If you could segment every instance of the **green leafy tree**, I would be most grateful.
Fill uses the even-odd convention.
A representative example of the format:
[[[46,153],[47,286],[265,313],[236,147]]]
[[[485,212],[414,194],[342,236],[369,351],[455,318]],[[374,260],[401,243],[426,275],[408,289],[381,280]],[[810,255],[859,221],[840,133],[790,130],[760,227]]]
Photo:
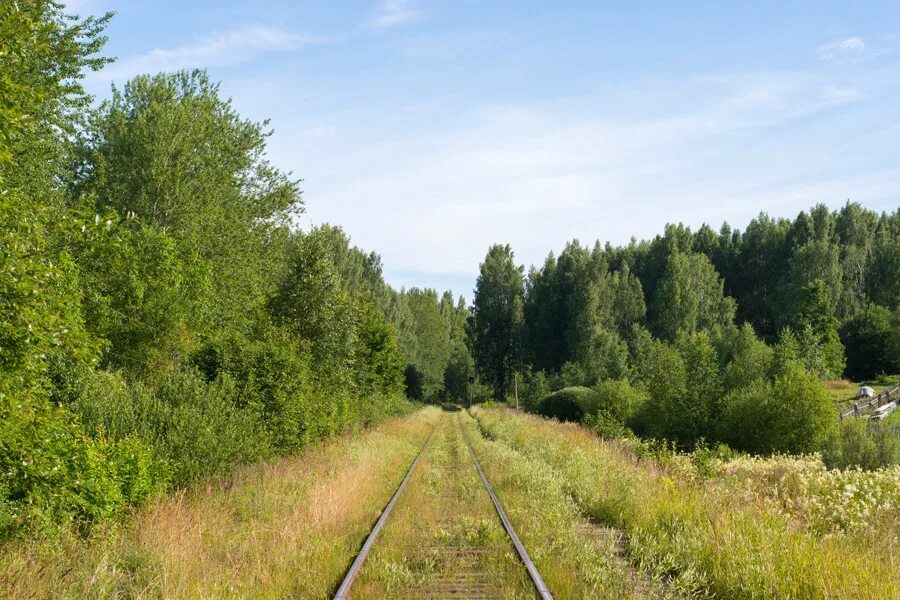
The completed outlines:
[[[474,361],[467,346],[466,328],[469,312],[462,296],[454,306],[452,293],[448,291],[442,296],[440,306],[442,316],[449,326],[450,348],[450,357],[444,372],[444,390],[447,397],[460,402],[466,400],[468,393],[468,377],[474,374]]]
[[[306,234],[300,234],[293,239],[289,253],[289,265],[284,277],[270,302],[272,313],[296,334],[309,349],[315,374],[329,389],[347,388],[352,386],[355,350],[358,342],[355,327],[355,315],[351,299],[343,289],[328,246],[316,231]]]
[[[126,370],[134,376],[146,376],[163,369],[173,356],[186,355],[191,349],[189,315],[200,300],[197,296],[198,290],[210,292],[211,288],[195,282],[209,276],[209,272],[189,273],[179,254],[176,241],[168,234],[132,221],[119,225],[108,235],[75,251],[83,294],[83,312],[88,329],[94,337],[104,341],[103,365],[110,368]]]
[[[722,412],[721,400],[723,392],[723,383],[716,351],[709,334],[702,331],[679,339],[678,348],[686,365],[687,379],[687,390],[683,401],[684,409],[677,418],[681,422],[678,427],[676,437],[688,443],[703,438],[710,439],[714,437],[715,423]]]
[[[404,296],[411,312],[415,338],[417,342],[417,352],[409,359],[422,377],[422,389],[425,399],[434,399],[443,388],[445,371],[450,359],[451,353],[450,332],[451,324],[443,317],[436,290],[413,288],[406,291]]]
[[[881,215],[875,233],[867,277],[867,289],[869,298],[874,302],[891,310],[897,310],[900,306],[900,286],[896,285],[900,278],[900,208],[893,213]]]
[[[91,101],[78,82],[84,69],[97,69],[107,61],[93,56],[106,40],[100,35],[108,17],[84,20],[65,16],[61,5],[49,1],[5,2],[0,8],[0,300],[0,486],[0,538],[43,524],[70,519],[83,524],[111,514],[128,499],[116,479],[116,465],[105,446],[89,439],[66,411],[50,402],[49,360],[63,354],[84,365],[92,364],[95,350],[81,322],[77,275],[69,251],[71,218],[62,214],[58,180],[71,156],[71,142],[81,109]]]
[[[757,337],[750,323],[744,323],[733,341],[732,350],[732,356],[725,369],[725,387],[730,390],[746,387],[755,382],[767,380],[770,372],[773,359],[773,350]]]
[[[818,279],[803,287],[796,293],[794,303],[794,310],[792,322],[799,332],[811,331],[815,339],[815,344],[821,348],[822,357],[821,366],[817,371],[823,376],[838,377],[843,373],[845,366],[844,350],[838,331],[839,322],[834,315],[833,307],[824,281]]]
[[[376,308],[372,302],[363,301],[359,308],[356,358],[357,380],[357,388],[360,395],[365,399],[374,395],[392,396],[402,394],[404,389],[404,375],[405,363],[403,355],[399,348],[395,329]]]
[[[710,329],[716,326],[723,326],[732,323],[735,313],[735,304],[733,299],[724,296],[722,281],[712,264],[706,256],[695,253],[677,253],[670,256],[667,265],[657,287],[653,308],[653,322],[656,333],[665,339],[674,340],[681,334]]]
[[[890,346],[893,342],[894,317],[890,311],[878,305],[869,305],[855,316],[843,324],[840,330],[841,341],[847,350],[847,360],[846,375],[855,380],[869,379],[878,375],[900,372],[900,364],[896,363],[891,355]]]
[[[676,440],[690,442],[694,428],[694,411],[682,414],[684,400],[688,392],[688,379],[687,368],[680,353],[670,345],[657,339],[645,338],[639,345],[636,358],[637,369],[649,394],[649,398],[640,411],[632,418],[632,425],[638,433],[655,437]]]
[[[74,187],[74,197],[92,199],[101,210],[111,209],[122,215],[133,213],[143,222],[172,236],[177,242],[182,261],[192,273],[206,267],[215,275],[208,280],[213,289],[200,295],[208,301],[193,309],[194,325],[209,333],[228,327],[247,330],[255,307],[261,306],[277,280],[276,271],[281,266],[286,238],[274,233],[302,209],[296,182],[270,165],[264,157],[268,135],[266,125],[241,118],[204,71],[182,71],[177,73],[135,77],[103,103],[91,121],[90,136],[83,150],[81,174]]]
[[[513,253],[509,245],[495,245],[490,248],[484,261],[480,266],[480,273],[476,283],[473,306],[470,335],[476,367],[483,381],[492,387],[495,399],[504,400],[508,394],[513,375],[520,361],[519,349],[521,337],[523,289],[522,267],[515,265]]]

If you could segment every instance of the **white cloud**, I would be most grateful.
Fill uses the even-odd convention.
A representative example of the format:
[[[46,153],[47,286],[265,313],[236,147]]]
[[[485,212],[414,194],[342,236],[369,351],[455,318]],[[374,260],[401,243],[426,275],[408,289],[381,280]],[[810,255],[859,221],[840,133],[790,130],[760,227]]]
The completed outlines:
[[[232,30],[203,40],[196,44],[180,46],[172,49],[155,49],[143,55],[128,57],[117,61],[104,69],[97,77],[104,79],[124,79],[140,73],[153,73],[161,71],[170,71],[184,68],[224,66],[243,63],[263,53],[289,51],[314,43],[323,43],[325,39],[284,31],[276,28],[256,25]]]
[[[410,0],[382,0],[375,8],[373,16],[368,22],[369,26],[375,28],[388,28],[414,19],[420,16],[420,11],[411,6]]]
[[[833,86],[825,75],[805,73],[768,73],[754,75],[657,82],[652,89],[632,89],[634,97],[658,97],[657,90],[671,89],[696,100],[688,109],[671,109],[663,98],[642,115],[624,119],[599,96],[578,111],[565,104],[510,106],[474,111],[442,125],[437,119],[425,130],[400,131],[385,123],[389,134],[369,137],[344,114],[344,125],[325,144],[297,131],[279,130],[277,117],[271,157],[303,178],[308,212],[303,221],[340,223],[363,248],[379,250],[390,272],[422,274],[422,282],[433,282],[449,273],[474,273],[490,242],[511,242],[523,264],[539,263],[550,249],[559,250],[567,239],[627,241],[629,236],[649,237],[661,230],[665,221],[743,225],[761,209],[786,216],[819,201],[839,203],[848,197],[881,200],[900,189],[900,168],[867,177],[865,152],[848,167],[847,158],[867,147],[877,157],[878,147],[853,137],[854,126],[832,110],[864,98],[855,89]],[[831,125],[799,137],[786,133],[815,116],[815,123]],[[410,284],[410,276],[397,276],[397,283]]]
[[[849,37],[842,39],[833,41],[818,48],[818,55],[820,60],[831,60],[844,57],[859,55],[865,50],[866,46],[863,40],[858,37]]]

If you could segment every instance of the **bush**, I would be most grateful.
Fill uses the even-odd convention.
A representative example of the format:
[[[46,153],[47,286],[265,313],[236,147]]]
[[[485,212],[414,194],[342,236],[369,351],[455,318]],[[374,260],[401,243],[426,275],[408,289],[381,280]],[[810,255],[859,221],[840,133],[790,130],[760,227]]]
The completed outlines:
[[[257,340],[250,340],[238,335],[229,336],[209,343],[195,355],[194,361],[210,383],[226,375],[232,379],[237,389],[234,402],[238,408],[258,415],[274,447],[281,451],[292,451],[311,441],[315,437],[313,432],[320,428],[321,415],[313,409],[312,375],[308,357],[298,351],[286,332],[271,327]]]
[[[561,421],[581,421],[585,413],[585,407],[596,405],[596,392],[589,388],[573,386],[564,388],[545,397],[538,403],[537,413],[546,417],[556,418]]]
[[[123,439],[136,432],[138,428],[137,417],[132,399],[132,391],[124,380],[116,373],[104,371],[91,371],[78,381],[74,397],[69,403],[69,407],[79,418],[86,433],[95,438],[105,438],[111,440]]]
[[[78,424],[65,410],[55,406],[39,395],[23,393],[19,395],[0,395],[0,472],[4,475],[0,493],[0,538],[31,529],[39,529],[52,523],[67,522],[85,524],[113,514],[123,503],[123,498],[100,444],[86,437]]]
[[[235,404],[238,393],[234,379],[225,372],[214,381],[208,384],[199,373],[188,371],[171,372],[154,390],[138,387],[133,396],[140,429],[140,437],[151,444],[155,451],[171,465],[173,484],[182,486],[203,476],[222,472],[239,463],[256,460],[271,454],[271,443],[265,427],[257,413],[249,409],[241,409]]]
[[[623,424],[638,410],[644,405],[648,397],[645,392],[632,386],[628,381],[624,380],[608,380],[598,383],[594,388],[595,394],[587,398],[590,403],[584,406],[586,414],[604,414],[618,422]]]
[[[148,447],[146,443],[134,436],[109,444],[106,449],[105,456],[112,469],[114,477],[119,487],[124,502],[130,505],[141,505],[153,497],[164,492],[168,485],[171,474],[168,464],[159,458],[153,450]]]
[[[719,437],[733,447],[750,452],[763,453],[770,451],[767,440],[768,433],[773,424],[773,415],[769,404],[774,393],[771,383],[764,381],[757,381],[729,393],[724,400],[724,410],[720,426]]]
[[[770,432],[771,446],[773,451],[798,454],[821,450],[838,425],[838,417],[826,390],[818,377],[798,367],[793,367],[784,375],[775,379],[774,386],[775,393],[770,406],[773,413],[774,428]]]
[[[520,379],[518,393],[519,391],[520,404],[524,409],[530,412],[536,411],[539,401],[550,393],[550,386],[543,371],[533,371],[529,368],[522,373]]]
[[[824,462],[831,468],[847,468],[856,467],[871,470],[900,464],[900,436],[881,423],[855,418],[848,418],[841,421],[840,426],[823,455]]]
[[[551,382],[551,389],[558,391],[570,387],[586,387],[589,382],[589,376],[584,366],[575,362],[565,362],[562,366],[559,372],[553,378]]]
[[[390,417],[405,415],[422,406],[415,402],[411,401],[402,394],[393,394],[391,395],[383,395],[370,397],[368,402],[363,403],[361,410],[357,417],[361,425],[368,426]]]
[[[611,439],[633,436],[632,431],[620,421],[614,418],[607,413],[603,412],[599,412],[594,414],[586,414],[583,418],[583,423],[592,429],[599,435],[604,438]]]
[[[837,427],[837,415],[826,391],[817,377],[796,364],[788,364],[784,374],[776,378],[774,385],[761,382],[734,391],[726,397],[720,432],[724,440],[735,448],[755,453],[766,454],[776,452],[800,454],[823,450]]]

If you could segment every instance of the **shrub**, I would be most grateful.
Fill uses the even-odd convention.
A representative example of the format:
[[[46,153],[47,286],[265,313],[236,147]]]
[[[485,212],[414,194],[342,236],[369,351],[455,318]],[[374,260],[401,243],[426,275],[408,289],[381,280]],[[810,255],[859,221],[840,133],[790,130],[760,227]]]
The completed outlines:
[[[776,452],[791,453],[807,453],[823,450],[837,426],[837,415],[826,391],[816,376],[794,363],[787,365],[785,374],[776,378],[774,385],[759,382],[732,392],[725,398],[725,407],[720,430],[722,437],[731,445],[739,449],[764,454]]]
[[[85,524],[113,514],[123,503],[123,498],[99,444],[85,436],[80,427],[65,410],[53,405],[40,395],[23,393],[19,395],[0,395],[0,471],[3,475],[3,482],[0,486],[0,539],[20,531],[44,527],[52,523],[68,521]]]
[[[313,439],[313,432],[321,425],[315,421],[319,416],[312,408],[313,388],[308,356],[299,352],[286,332],[273,327],[268,329],[256,340],[250,340],[237,334],[216,340],[200,350],[193,360],[210,383],[226,375],[233,380],[236,387],[235,403],[238,408],[258,415],[275,448],[284,451],[295,450]]]
[[[632,431],[620,421],[614,418],[607,413],[603,412],[599,412],[594,414],[588,414],[583,417],[583,423],[595,431],[600,437],[611,439],[632,436]]]
[[[171,475],[169,466],[157,456],[155,452],[143,441],[135,437],[129,437],[110,444],[106,447],[105,456],[111,466],[114,477],[118,485],[124,502],[130,505],[140,505],[166,490]]]
[[[223,472],[235,464],[252,461],[269,455],[271,446],[270,439],[257,413],[249,409],[239,409],[235,401],[238,393],[234,379],[225,372],[209,384],[197,372],[179,371],[170,373],[153,391],[138,387],[133,397],[140,427],[140,434],[171,466],[173,484],[182,486],[205,475]]]
[[[838,424],[838,418],[833,405],[823,385],[815,375],[795,366],[774,382],[774,395],[771,404],[774,426],[770,433],[771,445],[772,450],[789,453],[805,453],[821,450]]]
[[[831,468],[846,468],[857,467],[870,470],[900,464],[900,437],[883,424],[856,418],[848,418],[840,421],[840,426],[825,451],[823,457],[825,464]]]
[[[562,366],[559,372],[553,379],[550,388],[556,391],[569,387],[583,387],[589,385],[589,376],[584,365],[576,362],[565,362]]]
[[[114,440],[122,439],[134,433],[138,428],[137,417],[132,399],[132,391],[127,384],[118,374],[105,371],[93,371],[88,373],[77,382],[75,394],[68,406],[78,416],[86,433],[93,437]]]
[[[550,386],[544,371],[532,371],[529,367],[521,374],[518,392],[519,392],[520,404],[525,410],[532,412],[536,411],[539,401],[550,393]]]
[[[596,392],[589,388],[573,386],[564,388],[545,397],[538,403],[537,412],[546,417],[556,418],[561,421],[581,421],[585,413],[584,407],[596,404]]]
[[[604,414],[620,423],[624,423],[647,401],[647,393],[632,386],[628,381],[624,380],[608,380],[598,383],[594,388],[595,394],[587,398],[591,402],[585,405],[585,412],[592,414]]]
[[[721,420],[719,437],[733,447],[750,452],[764,453],[770,450],[767,446],[767,435],[773,424],[772,420],[773,416],[769,404],[774,392],[771,384],[764,381],[755,381],[746,386],[732,391],[724,398],[724,412]]]

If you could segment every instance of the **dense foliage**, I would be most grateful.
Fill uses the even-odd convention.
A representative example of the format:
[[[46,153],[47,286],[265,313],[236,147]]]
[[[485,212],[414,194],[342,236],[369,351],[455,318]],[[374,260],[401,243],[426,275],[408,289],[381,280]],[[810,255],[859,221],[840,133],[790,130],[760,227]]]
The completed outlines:
[[[303,209],[298,182],[266,161],[267,126],[240,117],[203,70],[137,76],[95,108],[79,83],[86,70],[104,66],[102,29],[110,17],[79,19],[52,1],[3,3],[0,9],[0,258],[0,539],[66,522],[82,527],[169,489],[246,462],[293,451],[321,437],[376,420],[406,407],[405,394],[421,400],[464,396],[472,364],[465,341],[466,306],[431,290],[394,291],[382,278],[380,256],[357,249],[340,229],[328,225],[298,232],[294,219]],[[420,391],[405,389],[409,371],[423,375]]]
[[[471,307],[451,293],[427,289],[394,290],[384,281],[380,256],[355,247],[341,228],[324,225],[300,232],[295,219],[304,209],[298,182],[266,161],[267,125],[242,118],[202,70],[137,76],[97,107],[79,83],[86,71],[102,67],[103,28],[110,17],[71,17],[54,1],[0,3],[0,539],[65,521],[83,526],[170,489],[245,462],[291,452],[311,442],[405,408],[405,397],[428,402],[518,398],[524,407],[562,418],[585,420],[607,435],[635,432],[692,447],[703,439],[758,453],[823,451],[833,464],[871,466],[896,461],[897,447],[888,433],[840,424],[818,380],[843,374],[859,379],[900,371],[900,211],[878,215],[850,202],[835,213],[820,205],[790,221],[761,215],[743,231],[669,225],[657,238],[622,247],[581,245],[576,239],[526,274],[508,245],[492,245],[481,267]]]
[[[690,448],[700,442],[727,443],[738,449],[756,453],[821,451],[832,464],[887,465],[900,459],[889,449],[896,434],[874,423],[868,428],[838,424],[837,408],[819,381],[846,375],[858,381],[900,372],[900,304],[897,297],[900,257],[900,210],[879,215],[850,202],[833,213],[821,204],[792,221],[760,215],[742,232],[723,225],[718,233],[705,224],[695,232],[682,225],[670,225],[656,238],[619,247],[568,243],[558,257],[551,253],[540,267],[532,267],[523,279],[509,246],[492,246],[482,266],[475,293],[470,338],[477,371],[499,401],[517,394],[526,409],[563,419],[588,421],[604,434],[616,435],[629,430]],[[628,407],[600,410],[583,408],[574,391],[588,398],[585,387],[600,392],[610,406]]]

